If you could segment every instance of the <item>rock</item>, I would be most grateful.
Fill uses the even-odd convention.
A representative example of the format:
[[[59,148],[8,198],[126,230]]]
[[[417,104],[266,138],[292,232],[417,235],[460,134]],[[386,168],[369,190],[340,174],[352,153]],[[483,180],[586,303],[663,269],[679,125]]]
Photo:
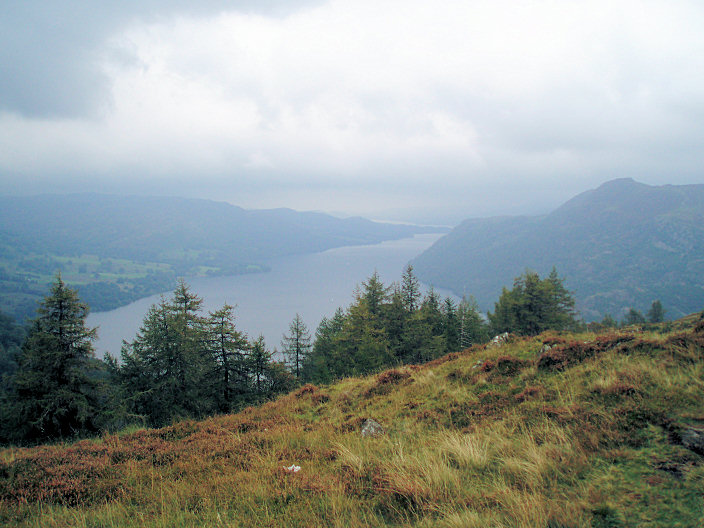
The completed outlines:
[[[687,427],[680,431],[679,435],[681,443],[684,447],[700,455],[704,455],[704,431],[695,428]]]
[[[500,346],[508,341],[509,337],[509,333],[508,332],[504,332],[504,333],[496,336],[491,340],[487,346],[487,348],[491,348],[495,347]]]
[[[377,422],[371,419],[367,419],[362,425],[361,434],[364,437],[376,437],[384,434],[384,428]]]

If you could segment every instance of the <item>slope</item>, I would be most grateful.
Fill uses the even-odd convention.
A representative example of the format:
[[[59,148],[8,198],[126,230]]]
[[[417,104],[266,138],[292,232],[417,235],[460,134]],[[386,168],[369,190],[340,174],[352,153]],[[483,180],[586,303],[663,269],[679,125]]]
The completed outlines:
[[[359,218],[341,219],[320,213],[301,213],[287,209],[265,210],[246,210],[228,203],[186,198],[123,196],[91,194],[27,196],[23,197],[0,197],[0,234],[6,238],[14,237],[30,250],[61,254],[93,253],[112,257],[162,261],[176,260],[179,253],[194,250],[211,251],[221,257],[241,261],[263,260],[296,253],[313,252],[346,245],[367,244],[410,235],[424,230],[415,226],[383,224]]]
[[[580,194],[549,214],[541,217],[509,217],[467,220],[412,262],[418,275],[425,282],[453,290],[457,295],[474,294],[483,310],[491,309],[503,286],[510,286],[512,280],[527,268],[546,274],[555,265],[569,288],[574,291],[578,309],[586,320],[601,319],[607,312],[619,317],[629,306],[645,311],[653,300],[661,299],[670,317],[677,318],[698,309],[704,292],[704,185],[671,186],[648,186],[629,179],[618,179],[604,184],[597,189]]]
[[[704,313],[644,333],[634,328],[611,334],[556,335],[549,332],[534,338],[510,338],[502,343],[472,348],[421,366],[408,366],[323,387],[309,385],[261,407],[197,422],[183,422],[158,430],[139,430],[71,444],[0,451],[0,523],[17,526],[275,526],[564,527],[699,527],[704,521],[704,395]],[[385,434],[371,438],[359,435],[365,418],[374,418],[386,428]]]
[[[372,244],[432,230],[416,226],[384,224],[360,218],[339,219],[326,214],[279,209],[273,210],[247,210],[222,202],[181,198],[77,194],[22,197],[0,197],[0,298],[5,310],[20,319],[33,314],[37,301],[55,272],[61,269],[67,282],[80,288],[82,297],[96,311],[111,309],[141,297],[173,288],[175,276],[215,275],[234,274],[265,270],[269,259],[296,254],[311,253],[342,246]]]

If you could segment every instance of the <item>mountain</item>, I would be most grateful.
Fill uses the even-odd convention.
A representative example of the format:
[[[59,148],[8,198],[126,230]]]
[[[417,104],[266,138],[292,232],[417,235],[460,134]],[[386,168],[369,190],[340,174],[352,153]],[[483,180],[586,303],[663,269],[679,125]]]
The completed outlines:
[[[544,275],[555,266],[569,289],[574,292],[578,308],[585,320],[597,320],[607,313],[618,317],[631,306],[645,312],[654,300],[661,299],[668,317],[678,317],[701,308],[704,301],[704,185],[650,186],[628,179],[618,179],[603,184],[598,188],[578,195],[547,215],[534,217],[503,217],[466,220],[412,262],[421,281],[454,291],[458,295],[474,295],[482,309],[491,310],[504,285],[510,288],[514,278],[523,273],[527,267]]]
[[[207,251],[207,259],[244,262],[265,260],[286,255],[321,251],[340,246],[375,243],[411,235],[424,230],[416,226],[384,224],[360,218],[341,219],[320,213],[298,212],[289,209],[247,210],[227,203],[184,198],[123,196],[89,194],[0,197],[0,235],[5,240],[18,240],[29,251],[63,254],[87,253],[138,260],[175,261],[182,252]]]
[[[32,314],[39,298],[45,294],[45,287],[57,270],[61,270],[67,283],[78,287],[82,297],[95,311],[110,309],[147,295],[171,289],[177,276],[214,275],[232,274],[265,270],[270,259],[296,254],[312,253],[343,246],[372,244],[439,229],[380,223],[357,217],[342,219],[321,213],[299,212],[288,209],[248,210],[223,202],[184,198],[123,196],[92,194],[74,194],[19,197],[0,197],[0,299],[6,312],[21,318]]]
[[[531,338],[512,338],[504,344],[473,347],[426,364],[400,367],[363,378],[351,378],[326,386],[308,385],[265,405],[200,421],[182,421],[161,429],[134,427],[119,433],[105,433],[99,438],[27,448],[0,449],[0,526],[93,526],[372,527],[613,527],[701,527],[704,474],[704,400],[700,386],[704,355],[704,320],[698,315],[641,332],[631,328],[618,333],[562,335],[547,333]],[[377,436],[362,436],[364,426],[370,417],[384,430]]]

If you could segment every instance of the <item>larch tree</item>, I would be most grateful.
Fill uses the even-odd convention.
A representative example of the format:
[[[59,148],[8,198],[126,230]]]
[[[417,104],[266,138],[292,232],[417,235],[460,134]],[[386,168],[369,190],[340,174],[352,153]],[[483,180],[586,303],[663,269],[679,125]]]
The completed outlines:
[[[298,312],[289,326],[289,334],[283,336],[281,344],[283,353],[288,360],[288,364],[295,376],[297,380],[301,379],[302,370],[304,362],[312,347],[310,334]]]
[[[653,323],[659,323],[664,321],[664,314],[665,312],[661,303],[660,300],[655,300],[652,304],[646,315],[648,322]]]
[[[234,307],[226,304],[221,309],[210,313],[207,322],[208,330],[207,339],[208,347],[213,358],[213,364],[215,368],[214,383],[218,388],[216,396],[218,409],[222,412],[231,411],[236,405],[235,399],[244,397],[249,390],[249,368],[247,355],[250,347],[245,335],[236,329],[234,313]]]
[[[362,285],[360,296],[366,303],[370,314],[376,319],[380,319],[384,304],[388,301],[389,297],[390,288],[385,286],[380,279],[377,271],[375,271]]]
[[[546,279],[541,279],[537,273],[529,270],[515,279],[512,291],[504,288],[493,313],[488,314],[492,330],[496,334],[504,332],[513,332],[525,335],[536,335],[548,329],[561,330],[566,330],[576,325],[574,306],[574,300],[570,292],[564,287],[563,280],[559,278],[554,268]]]
[[[480,312],[476,299],[472,296],[468,297],[463,297],[457,309],[457,317],[459,321],[459,342],[460,348],[467,348],[475,344],[487,342],[489,338],[489,329]]]
[[[80,302],[77,292],[66,285],[58,274],[48,295],[41,303],[18,358],[18,365],[11,384],[15,399],[14,416],[18,422],[18,438],[26,440],[45,440],[66,438],[97,431],[100,411],[100,401],[97,384],[89,377],[90,361],[94,356],[93,341],[96,337],[96,329],[89,329],[85,323],[89,310],[86,304]]]
[[[251,345],[250,361],[253,389],[258,399],[262,398],[269,392],[270,378],[269,374],[272,354],[267,349],[265,343],[264,338],[261,334]]]
[[[150,308],[135,339],[122,347],[122,365],[118,371],[131,411],[146,417],[152,425],[163,425],[175,418],[201,416],[213,411],[215,395],[208,376],[215,370],[214,359],[208,350],[204,319],[199,313],[203,300],[193,293],[182,280],[169,301],[164,299]]]
[[[415,275],[411,264],[408,264],[403,273],[401,283],[401,294],[404,307],[409,313],[413,313],[419,308],[421,298],[420,285],[419,281]]]

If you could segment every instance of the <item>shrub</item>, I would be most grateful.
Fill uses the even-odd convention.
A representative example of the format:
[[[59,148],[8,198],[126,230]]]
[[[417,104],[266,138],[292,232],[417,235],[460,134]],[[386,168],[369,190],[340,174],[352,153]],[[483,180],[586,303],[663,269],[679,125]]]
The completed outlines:
[[[517,358],[510,356],[501,356],[494,360],[486,360],[481,366],[481,371],[486,372],[492,372],[504,376],[514,376],[520,373],[523,369],[531,364],[530,361]]]

